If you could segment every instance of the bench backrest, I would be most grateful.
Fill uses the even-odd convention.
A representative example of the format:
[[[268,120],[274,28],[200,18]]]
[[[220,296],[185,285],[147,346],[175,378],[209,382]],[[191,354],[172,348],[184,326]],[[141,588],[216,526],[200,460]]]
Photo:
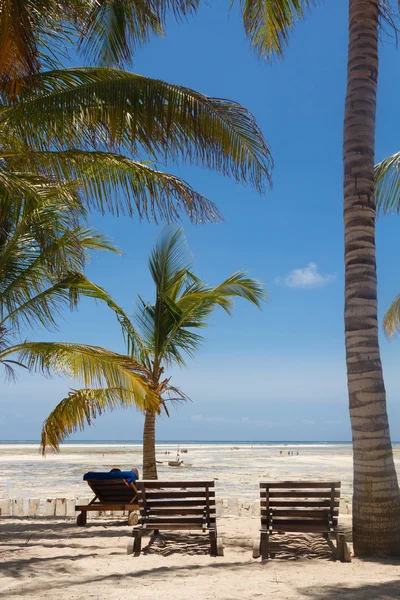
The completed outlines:
[[[121,503],[128,504],[134,501],[137,496],[137,490],[134,484],[128,484],[125,480],[121,479],[104,480],[98,479],[88,479],[87,482],[99,500],[106,503]]]
[[[261,520],[263,526],[272,531],[282,531],[329,532],[336,526],[338,521],[340,490],[341,482],[325,482],[287,481],[285,482],[264,482],[260,484]]]
[[[149,529],[202,529],[215,527],[215,494],[213,481],[149,481],[136,481],[138,489],[138,502],[140,509],[140,519],[139,523]]]

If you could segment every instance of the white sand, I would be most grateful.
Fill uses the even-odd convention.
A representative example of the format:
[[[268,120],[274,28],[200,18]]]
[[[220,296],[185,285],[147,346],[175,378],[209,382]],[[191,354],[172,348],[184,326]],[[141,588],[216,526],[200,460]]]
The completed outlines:
[[[252,539],[257,535],[260,520],[253,518],[226,518],[218,520],[219,534],[224,538],[225,556],[213,558],[208,555],[207,537],[169,534],[155,540],[148,547],[148,538],[144,538],[144,552],[139,558],[126,554],[126,544],[132,529],[123,523],[107,520],[96,520],[84,528],[78,528],[72,520],[22,519],[2,519],[0,526],[0,597],[5,598],[83,600],[124,600],[128,598],[148,599],[217,600],[283,599],[334,600],[386,600],[400,597],[400,562],[386,561],[365,562],[354,559],[351,564],[343,564],[332,560],[330,549],[322,537],[292,535],[281,538],[275,559],[263,564],[251,556]],[[349,537],[350,517],[341,517],[341,524]]]

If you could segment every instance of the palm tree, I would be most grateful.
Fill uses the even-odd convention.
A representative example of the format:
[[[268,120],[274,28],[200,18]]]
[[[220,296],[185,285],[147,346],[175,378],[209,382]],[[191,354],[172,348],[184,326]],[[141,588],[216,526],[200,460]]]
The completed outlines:
[[[383,554],[400,555],[400,492],[393,457],[386,406],[386,398],[378,338],[375,226],[376,208],[374,189],[374,159],[376,100],[378,73],[378,38],[380,17],[391,24],[390,6],[382,0],[349,0],[349,31],[347,85],[344,121],[343,161],[344,169],[345,286],[345,334],[347,374],[354,460],[353,537],[355,553],[360,556]],[[317,0],[290,0],[285,2],[265,0],[241,0],[240,4],[247,35],[260,56],[282,55],[296,21],[304,16],[311,7],[321,3]]]
[[[26,331],[35,330],[40,326],[49,329],[56,329],[57,317],[65,306],[75,307],[83,295],[106,303],[116,314],[123,327],[126,318],[123,312],[103,289],[97,286],[85,277],[83,271],[89,251],[96,250],[117,251],[106,239],[95,231],[84,226],[85,212],[73,186],[60,186],[45,179],[20,176],[14,178],[13,187],[8,195],[2,191],[0,206],[0,363],[10,377],[15,377],[15,367],[24,367],[47,374],[54,373],[67,375],[83,381],[87,385],[105,385],[126,390],[129,397],[126,401],[142,409],[147,408],[156,409],[159,402],[148,386],[140,365],[132,359],[96,346],[68,343],[26,341]]]
[[[184,365],[185,355],[192,356],[203,339],[196,330],[206,327],[210,315],[217,308],[221,306],[229,315],[233,307],[233,297],[242,298],[258,306],[264,297],[263,288],[258,281],[248,278],[244,272],[235,273],[216,286],[211,287],[194,275],[183,230],[180,228],[176,230],[166,229],[158,239],[149,259],[149,269],[155,285],[155,298],[153,303],[146,303],[139,297],[138,310],[132,322],[124,327],[128,334],[128,355],[136,362],[140,364],[148,385],[159,398],[159,406],[167,411],[166,402],[187,399],[186,395],[172,384],[165,372],[172,364]],[[114,409],[118,406],[124,406],[126,396],[119,397],[112,389],[87,389],[78,391],[60,402],[45,421],[42,433],[42,447],[45,452],[47,445],[58,450],[59,443],[72,432],[84,426],[85,418],[88,422],[106,408]],[[143,478],[156,480],[157,474],[155,447],[155,426],[157,411],[150,409],[145,412],[143,439]]]

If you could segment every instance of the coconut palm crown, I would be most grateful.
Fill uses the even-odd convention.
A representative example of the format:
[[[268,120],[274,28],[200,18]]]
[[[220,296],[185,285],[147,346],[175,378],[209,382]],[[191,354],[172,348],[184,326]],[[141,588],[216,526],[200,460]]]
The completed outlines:
[[[159,398],[159,407],[168,411],[166,402],[184,400],[188,397],[178,388],[174,386],[165,371],[173,364],[181,366],[185,364],[185,358],[193,355],[204,339],[199,331],[207,326],[210,315],[218,306],[230,314],[233,308],[233,298],[242,298],[259,307],[265,296],[260,282],[247,276],[245,272],[236,272],[213,288],[193,274],[193,266],[183,229],[166,228],[158,238],[149,260],[150,273],[155,285],[155,300],[150,304],[139,297],[136,314],[125,330],[128,343],[127,351],[129,357],[139,364],[149,386]],[[98,389],[80,390],[61,401],[45,421],[42,433],[42,448],[49,446],[56,449],[63,439],[78,428],[83,428],[84,424],[106,408],[112,409],[126,405],[125,396],[119,397],[114,389]],[[143,442],[143,474],[146,479],[157,478],[155,451],[155,422],[158,411],[148,409],[145,415]]]

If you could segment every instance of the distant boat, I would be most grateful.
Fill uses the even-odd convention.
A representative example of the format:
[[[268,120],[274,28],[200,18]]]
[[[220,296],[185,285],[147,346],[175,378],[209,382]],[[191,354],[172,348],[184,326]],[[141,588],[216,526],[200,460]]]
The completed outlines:
[[[183,460],[180,460],[180,446],[178,445],[177,453],[176,458],[175,460],[168,461],[168,465],[172,467],[179,467],[183,464]]]
[[[168,465],[172,467],[179,467],[183,464],[183,460],[175,459],[177,460],[168,461]]]

